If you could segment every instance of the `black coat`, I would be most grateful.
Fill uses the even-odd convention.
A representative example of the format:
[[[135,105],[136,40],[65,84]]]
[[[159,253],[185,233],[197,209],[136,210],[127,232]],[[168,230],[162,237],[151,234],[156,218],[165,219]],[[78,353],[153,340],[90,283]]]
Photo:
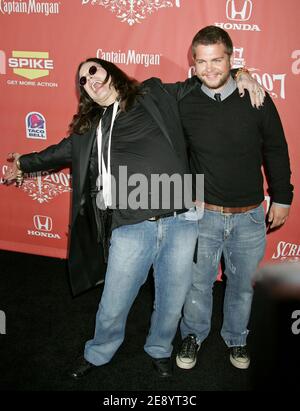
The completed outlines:
[[[20,159],[21,168],[25,172],[32,172],[53,169],[70,165],[72,169],[72,213],[69,240],[69,254],[68,258],[70,281],[73,294],[76,295],[92,287],[100,281],[104,276],[106,268],[103,255],[103,249],[97,241],[97,233],[94,213],[89,195],[85,191],[91,150],[96,131],[96,127],[81,135],[73,134],[64,139],[60,143],[51,146],[40,152],[23,155]],[[187,173],[189,172],[188,162],[184,138],[178,112],[176,99],[167,93],[159,79],[153,78],[143,82],[146,93],[137,99],[151,115],[172,147],[176,152],[178,157]]]

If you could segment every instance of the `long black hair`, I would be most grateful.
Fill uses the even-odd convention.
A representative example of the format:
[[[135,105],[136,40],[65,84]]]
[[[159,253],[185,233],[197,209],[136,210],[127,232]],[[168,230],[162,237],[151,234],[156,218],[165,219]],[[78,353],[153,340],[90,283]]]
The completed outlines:
[[[127,111],[133,104],[138,94],[142,94],[140,83],[134,79],[129,77],[113,63],[102,59],[94,58],[90,58],[82,62],[81,62],[77,70],[76,80],[79,87],[79,92],[80,96],[79,99],[78,112],[74,115],[71,123],[69,127],[71,133],[83,134],[98,123],[103,111],[99,105],[88,95],[83,86],[79,85],[79,72],[83,64],[89,62],[93,62],[98,64],[106,70],[107,76],[104,82],[107,82],[111,77],[111,83],[117,92],[120,100],[119,106],[122,111]]]

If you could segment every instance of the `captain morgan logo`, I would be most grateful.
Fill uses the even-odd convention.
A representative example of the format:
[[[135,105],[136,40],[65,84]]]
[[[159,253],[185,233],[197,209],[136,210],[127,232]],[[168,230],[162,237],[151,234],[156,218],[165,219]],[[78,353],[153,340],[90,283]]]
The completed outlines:
[[[132,64],[137,65],[142,65],[146,68],[153,65],[160,65],[161,54],[155,53],[142,53],[133,49],[125,51],[120,50],[116,51],[113,50],[107,51],[100,48],[96,51],[97,58],[103,59],[111,62],[117,64],[121,64],[128,65]]]
[[[20,1],[22,0],[6,1],[0,0],[0,13],[9,15],[20,14],[42,14],[46,16],[53,14],[59,14],[60,2],[54,2],[44,1],[42,2],[34,0]]]

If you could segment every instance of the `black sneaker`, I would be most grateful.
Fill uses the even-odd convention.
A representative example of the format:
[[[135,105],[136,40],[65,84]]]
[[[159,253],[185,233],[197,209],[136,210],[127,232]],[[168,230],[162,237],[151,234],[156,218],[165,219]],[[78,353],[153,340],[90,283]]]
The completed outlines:
[[[233,347],[230,347],[230,360],[233,366],[240,369],[246,369],[249,367],[250,363],[250,357],[246,346],[237,346]]]
[[[176,363],[179,368],[186,369],[190,369],[194,367],[197,361],[197,352],[199,351],[200,347],[201,344],[198,344],[196,340],[196,336],[194,334],[190,334],[186,337],[185,337],[183,341],[179,351],[176,357]]]

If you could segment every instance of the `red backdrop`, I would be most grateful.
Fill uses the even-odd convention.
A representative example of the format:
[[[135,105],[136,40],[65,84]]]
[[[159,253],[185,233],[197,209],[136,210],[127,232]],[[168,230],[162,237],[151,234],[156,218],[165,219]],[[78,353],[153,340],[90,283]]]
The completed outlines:
[[[22,153],[40,150],[58,141],[67,134],[68,126],[77,107],[75,87],[75,73],[79,62],[88,57],[96,56],[113,61],[128,73],[140,80],[153,76],[161,77],[165,82],[183,80],[191,73],[190,42],[196,32],[205,25],[215,24],[229,31],[235,45],[234,55],[236,67],[245,64],[271,94],[282,118],[289,146],[295,191],[295,197],[289,220],[283,228],[269,235],[266,260],[300,259],[299,221],[297,215],[299,196],[297,190],[300,174],[298,159],[297,125],[298,105],[296,99],[299,95],[300,53],[299,33],[300,9],[298,0],[193,0],[74,0],[48,1],[26,0],[0,1],[0,84],[1,134],[0,157],[2,173],[7,165],[6,160],[7,152],[14,151]],[[21,189],[0,185],[0,248],[65,258],[67,245],[67,228],[69,219],[70,177],[68,169],[52,174],[47,173],[27,179]]]

